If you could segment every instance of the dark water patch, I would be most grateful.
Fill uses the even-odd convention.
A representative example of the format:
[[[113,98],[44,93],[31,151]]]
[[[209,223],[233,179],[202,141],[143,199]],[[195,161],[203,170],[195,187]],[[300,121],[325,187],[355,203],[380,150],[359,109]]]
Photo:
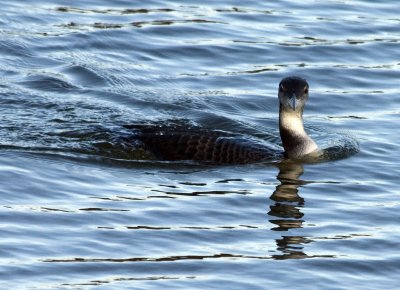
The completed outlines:
[[[57,263],[92,263],[107,262],[105,263],[114,262],[118,263],[125,262],[169,262],[173,261],[196,260],[223,259],[231,259],[235,258],[246,259],[256,259],[258,260],[271,259],[271,257],[255,256],[233,255],[235,254],[220,253],[222,254],[217,254],[205,256],[192,255],[190,256],[175,256],[154,258],[140,257],[120,259],[87,259],[79,258],[59,260],[45,260],[42,262]],[[325,255],[327,256],[319,256],[316,255],[312,256],[299,256],[296,258],[333,258],[333,256]],[[277,258],[281,259],[282,257]]]
[[[114,29],[123,28],[124,26],[123,24],[119,24],[113,23],[115,24],[107,23],[102,23],[98,22],[91,24],[80,24],[73,22],[68,22],[70,23],[62,24],[61,27],[72,29],[83,30],[84,30],[89,27],[91,28],[104,29]]]
[[[149,22],[134,22],[130,24],[134,26],[140,28],[144,27],[148,25],[172,25],[177,24],[196,23],[203,23],[218,24],[216,23],[222,24],[222,22],[213,21],[204,19],[190,19],[188,20],[156,20]]]
[[[146,14],[150,13],[169,12],[173,12],[176,10],[167,8],[151,9],[120,9],[122,10],[114,9],[88,9],[69,7],[58,7],[54,9],[59,12],[72,13],[88,13],[109,14],[115,14],[119,15],[126,14]]]
[[[66,91],[71,90],[76,88],[75,86],[68,82],[64,80],[55,77],[36,75],[37,76],[33,75],[26,77],[25,80],[19,82],[19,84],[29,88],[34,89],[48,91],[61,91],[65,93]]]

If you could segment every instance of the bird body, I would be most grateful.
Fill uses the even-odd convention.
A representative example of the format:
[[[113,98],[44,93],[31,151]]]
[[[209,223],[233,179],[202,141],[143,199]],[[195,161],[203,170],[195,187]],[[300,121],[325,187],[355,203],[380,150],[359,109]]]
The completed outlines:
[[[135,129],[138,133],[134,138],[142,142],[145,150],[150,150],[157,159],[173,161],[180,160],[188,160],[205,161],[213,163],[241,164],[272,160],[282,156],[281,150],[276,146],[246,136],[220,131],[214,131],[197,128],[184,128],[148,126],[130,126],[129,129]]]
[[[149,150],[157,159],[173,161],[180,160],[188,160],[203,161],[215,163],[250,163],[275,160],[283,155],[288,158],[297,159],[314,151],[318,148],[315,142],[307,135],[303,125],[303,110],[308,97],[308,83],[300,77],[286,77],[279,83],[279,126],[284,152],[275,145],[262,140],[257,140],[251,137],[227,132],[207,130],[198,128],[185,128],[163,127],[147,125],[131,125],[126,127],[135,130],[134,139],[141,142],[145,150]]]

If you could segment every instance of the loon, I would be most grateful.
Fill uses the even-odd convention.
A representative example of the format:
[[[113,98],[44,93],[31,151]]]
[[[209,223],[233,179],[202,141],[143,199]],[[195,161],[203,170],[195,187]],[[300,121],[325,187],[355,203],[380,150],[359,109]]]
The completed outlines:
[[[303,125],[303,110],[309,94],[309,85],[305,79],[295,76],[290,76],[281,80],[278,91],[279,107],[279,129],[284,151],[273,144],[243,135],[221,131],[214,131],[196,128],[161,127],[152,125],[127,125],[126,128],[137,130],[133,138],[140,141],[144,149],[150,151],[156,159],[168,161],[186,160],[201,161],[214,163],[237,164],[251,163],[275,160],[283,157],[291,159],[298,159],[318,149],[315,142],[307,135]]]

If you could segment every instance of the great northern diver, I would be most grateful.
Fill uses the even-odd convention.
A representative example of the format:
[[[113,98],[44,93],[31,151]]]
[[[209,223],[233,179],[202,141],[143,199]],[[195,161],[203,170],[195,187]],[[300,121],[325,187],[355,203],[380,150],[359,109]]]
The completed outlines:
[[[282,156],[292,159],[297,159],[316,150],[318,145],[306,134],[303,125],[303,112],[305,104],[308,98],[309,86],[305,79],[295,76],[283,78],[279,85],[279,126],[284,152],[275,145],[264,141],[258,141],[245,135],[194,128],[163,127],[147,125],[128,125],[127,128],[135,129],[134,139],[140,141],[145,149],[151,152],[156,159],[168,161],[185,160],[205,161],[215,163],[250,163],[274,160]]]

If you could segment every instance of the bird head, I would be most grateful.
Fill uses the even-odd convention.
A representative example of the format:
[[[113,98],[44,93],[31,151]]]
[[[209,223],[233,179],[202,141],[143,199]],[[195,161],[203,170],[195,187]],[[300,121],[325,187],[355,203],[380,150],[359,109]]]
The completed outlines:
[[[295,76],[290,76],[282,79],[279,85],[279,89],[278,94],[281,110],[291,112],[295,112],[302,113],[309,94],[309,86],[306,80],[302,78]]]

